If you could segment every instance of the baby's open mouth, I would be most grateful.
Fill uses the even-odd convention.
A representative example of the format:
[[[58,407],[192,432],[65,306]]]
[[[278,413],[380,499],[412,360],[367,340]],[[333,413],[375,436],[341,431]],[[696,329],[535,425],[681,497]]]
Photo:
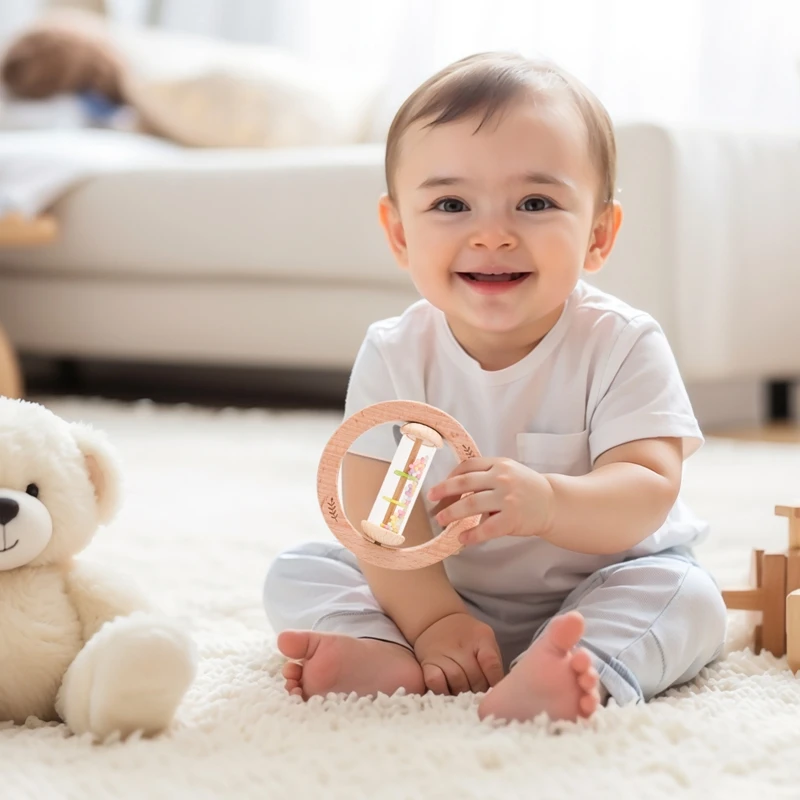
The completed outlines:
[[[486,282],[512,282],[521,280],[529,276],[531,272],[497,273],[463,272],[459,273],[459,275],[466,280]]]

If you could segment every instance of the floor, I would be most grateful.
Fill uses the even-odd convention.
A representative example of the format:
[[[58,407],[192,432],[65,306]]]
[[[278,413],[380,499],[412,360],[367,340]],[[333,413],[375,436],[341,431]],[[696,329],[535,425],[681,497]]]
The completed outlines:
[[[772,423],[766,426],[731,429],[722,429],[709,432],[712,436],[735,439],[742,441],[784,443],[800,443],[800,424],[789,422],[783,423]]]
[[[748,651],[753,625],[732,613],[728,653],[690,682],[645,705],[606,707],[586,724],[550,724],[544,719],[509,727],[478,722],[478,696],[399,695],[371,700],[335,695],[306,704],[285,694],[280,676],[282,666],[261,600],[264,577],[276,554],[287,547],[329,536],[314,494],[320,452],[341,418],[339,411],[217,411],[181,405],[132,404],[61,398],[49,404],[64,419],[86,421],[105,432],[124,464],[125,486],[123,512],[93,541],[91,557],[145,586],[149,602],[190,628],[200,656],[198,675],[168,736],[100,747],[66,733],[62,726],[0,726],[3,798],[49,797],[171,800],[178,797],[257,799],[266,798],[420,798],[464,800],[589,797],[598,800],[701,798],[797,798],[800,785],[800,681],[788,672],[785,660]],[[754,545],[777,550],[786,540],[785,520],[773,516],[774,504],[794,495],[800,468],[800,447],[712,438],[689,462],[684,487],[688,504],[716,530],[697,552],[723,588],[744,585]]]
[[[41,359],[25,357],[23,363],[28,393],[34,396],[102,397],[110,400],[133,401],[144,398],[166,405],[186,403],[209,408],[227,407],[342,411],[348,376],[342,371],[308,372],[280,369],[242,368],[144,364]],[[779,421],[756,427],[704,429],[706,436],[753,442],[778,443],[800,443],[800,415],[795,410],[786,386],[779,384],[772,388],[769,405]]]

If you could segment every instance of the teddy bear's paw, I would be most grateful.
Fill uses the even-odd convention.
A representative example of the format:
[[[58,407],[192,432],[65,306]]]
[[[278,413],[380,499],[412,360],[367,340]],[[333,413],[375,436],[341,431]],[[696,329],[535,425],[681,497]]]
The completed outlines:
[[[103,738],[113,733],[119,733],[123,738],[136,731],[155,736],[169,726],[182,699],[195,678],[197,657],[193,642],[174,622],[142,614],[113,621],[114,634],[106,639],[104,653],[98,653],[90,699],[90,728],[96,736]]]

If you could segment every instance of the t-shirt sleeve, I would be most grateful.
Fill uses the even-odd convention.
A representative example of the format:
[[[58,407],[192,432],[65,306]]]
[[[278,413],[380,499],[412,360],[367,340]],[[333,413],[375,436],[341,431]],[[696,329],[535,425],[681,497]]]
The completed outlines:
[[[370,329],[356,357],[350,376],[346,395],[344,415],[346,419],[364,408],[377,403],[398,399],[391,373],[379,347],[376,334]],[[349,452],[391,462],[397,447],[393,424],[387,423],[372,428],[362,434],[352,445]]]
[[[647,314],[630,321],[620,335],[612,349],[603,374],[600,394],[589,423],[589,443],[592,462],[609,449],[636,440],[661,437],[681,438],[683,442],[683,458],[687,458],[703,444],[703,438],[672,350],[660,326]]]

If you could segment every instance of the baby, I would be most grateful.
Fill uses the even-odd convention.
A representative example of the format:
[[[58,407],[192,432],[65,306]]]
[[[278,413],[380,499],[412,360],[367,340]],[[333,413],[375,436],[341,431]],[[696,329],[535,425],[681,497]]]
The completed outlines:
[[[615,144],[612,124],[602,105],[584,85],[554,65],[496,53],[475,55],[450,65],[418,88],[401,107],[390,128],[386,149],[387,194],[379,201],[380,217],[390,248],[423,297],[400,316],[371,324],[353,367],[346,400],[346,417],[376,402],[401,399],[425,402],[451,414],[469,431],[483,456],[458,464],[446,447],[437,458],[406,528],[406,545],[421,544],[460,518],[481,514],[481,524],[461,536],[466,548],[443,563],[413,572],[384,570],[361,562],[337,543],[306,543],[279,555],[265,580],[265,606],[284,656],[285,689],[304,698],[334,692],[486,692],[479,705],[480,718],[527,720],[545,711],[552,720],[589,717],[610,695],[619,705],[643,701],[693,677],[722,652],[726,629],[726,609],[714,580],[695,560],[691,549],[708,531],[679,498],[683,462],[703,441],[669,343],[654,319],[581,280],[600,269],[611,253],[623,214],[615,198]],[[396,428],[381,425],[362,435],[342,463],[343,499],[349,520],[366,519],[396,448]]]

